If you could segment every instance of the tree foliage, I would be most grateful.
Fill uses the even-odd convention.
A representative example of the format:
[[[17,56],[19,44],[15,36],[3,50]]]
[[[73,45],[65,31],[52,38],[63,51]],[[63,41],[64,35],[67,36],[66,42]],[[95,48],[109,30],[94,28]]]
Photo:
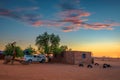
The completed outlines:
[[[14,50],[16,54],[16,57],[23,57],[24,54],[23,53],[22,49],[18,46],[12,46],[10,43],[5,46],[4,55],[7,55],[5,56],[9,55],[13,56]]]
[[[36,44],[40,50],[44,50],[44,53],[48,53],[49,51],[49,35],[46,31],[44,34],[40,35],[36,38]]]
[[[27,55],[33,55],[31,54],[35,53],[35,49],[30,46],[24,50],[23,53]]]
[[[43,52],[47,54],[52,53],[54,54],[59,53],[62,51],[62,48],[59,47],[60,43],[59,45],[60,41],[60,37],[59,36],[54,34],[55,33],[49,34],[46,32],[36,37],[36,44],[40,50],[44,51]]]

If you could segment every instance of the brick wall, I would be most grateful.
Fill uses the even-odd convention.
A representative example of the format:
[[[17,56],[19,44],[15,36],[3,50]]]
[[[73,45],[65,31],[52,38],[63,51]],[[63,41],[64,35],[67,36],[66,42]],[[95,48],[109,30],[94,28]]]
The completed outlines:
[[[57,62],[61,63],[74,64],[85,63],[90,64],[91,62],[91,52],[79,51],[67,51],[63,53],[58,55],[52,59],[52,62]],[[86,55],[85,58],[82,58],[82,54],[85,54]]]
[[[75,59],[74,60],[74,64],[84,63],[89,64],[91,63],[91,52],[75,52],[74,55]],[[85,54],[86,56],[86,58],[83,58],[82,55]]]

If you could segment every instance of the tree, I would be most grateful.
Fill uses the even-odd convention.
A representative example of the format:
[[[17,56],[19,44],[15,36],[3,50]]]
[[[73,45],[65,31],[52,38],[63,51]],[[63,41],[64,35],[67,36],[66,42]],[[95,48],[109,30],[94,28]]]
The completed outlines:
[[[60,40],[60,37],[58,35],[54,35],[53,32],[50,36],[51,49],[51,52],[55,52],[52,50],[58,49]]]
[[[54,55],[60,54],[63,50],[61,50],[63,49],[59,47],[55,47],[53,50]]]
[[[6,64],[11,61],[11,64],[13,64],[15,59],[15,57],[23,57],[24,54],[23,53],[22,49],[18,46],[14,45],[17,43],[15,42],[11,43],[10,43],[5,46],[4,55],[5,55],[5,59],[4,63]]]
[[[57,55],[62,53],[68,49],[68,48],[65,44],[63,47],[63,45],[59,47],[56,47],[53,49],[54,57],[58,56]]]
[[[63,50],[61,51],[65,51],[69,48],[65,45],[61,45],[63,46],[59,47]]]
[[[15,46],[13,47],[10,43],[5,46],[4,55],[6,56],[11,55],[9,56],[14,56],[14,50],[16,54],[15,57],[23,57],[24,55],[22,50],[19,46]]]
[[[31,54],[35,53],[35,49],[31,47],[31,45],[22,52],[26,55],[33,55]]]
[[[48,34],[46,31],[44,34],[40,35],[36,38],[36,45],[37,45],[39,49],[44,51],[44,53],[49,54],[49,53],[53,53],[53,49],[59,46],[60,39],[59,36],[52,33],[53,34]]]
[[[44,53],[47,53],[45,54],[49,53],[49,40],[50,36],[46,31],[44,34],[40,35],[36,38],[36,44],[40,50],[44,50]]]
[[[62,53],[62,52],[67,50],[68,49],[67,46],[58,46],[60,45],[59,42],[60,44],[60,39],[59,35],[55,35],[54,33],[50,34],[49,34],[46,32],[36,37],[36,45],[37,45],[39,50],[44,53],[47,54],[48,54],[47,58],[48,56],[48,61],[52,61],[51,60],[49,53],[50,55],[51,53],[55,56],[54,57],[58,56],[56,55]]]

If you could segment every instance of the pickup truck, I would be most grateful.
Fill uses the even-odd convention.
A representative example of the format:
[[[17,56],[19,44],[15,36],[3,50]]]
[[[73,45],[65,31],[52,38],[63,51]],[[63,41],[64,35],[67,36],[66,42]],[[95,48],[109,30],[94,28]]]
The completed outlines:
[[[24,61],[31,63],[34,62],[38,62],[42,63],[46,62],[46,56],[42,54],[39,54],[35,55],[24,55]]]

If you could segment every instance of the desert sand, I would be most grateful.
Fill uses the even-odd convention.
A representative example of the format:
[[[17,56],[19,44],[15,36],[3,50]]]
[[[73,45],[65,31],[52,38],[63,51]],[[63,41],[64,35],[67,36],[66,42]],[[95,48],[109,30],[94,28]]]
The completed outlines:
[[[14,65],[8,64],[3,64],[3,62],[4,61],[0,60],[0,80],[120,80],[120,61],[95,61],[97,62],[101,65],[99,66],[92,66],[95,67],[90,69],[85,66],[83,67],[79,67],[78,65],[62,64],[55,63],[51,63],[37,64],[39,63],[27,65],[23,65],[17,62],[14,63]],[[103,63],[108,63],[112,65],[112,67],[111,68],[103,69],[102,66]]]

